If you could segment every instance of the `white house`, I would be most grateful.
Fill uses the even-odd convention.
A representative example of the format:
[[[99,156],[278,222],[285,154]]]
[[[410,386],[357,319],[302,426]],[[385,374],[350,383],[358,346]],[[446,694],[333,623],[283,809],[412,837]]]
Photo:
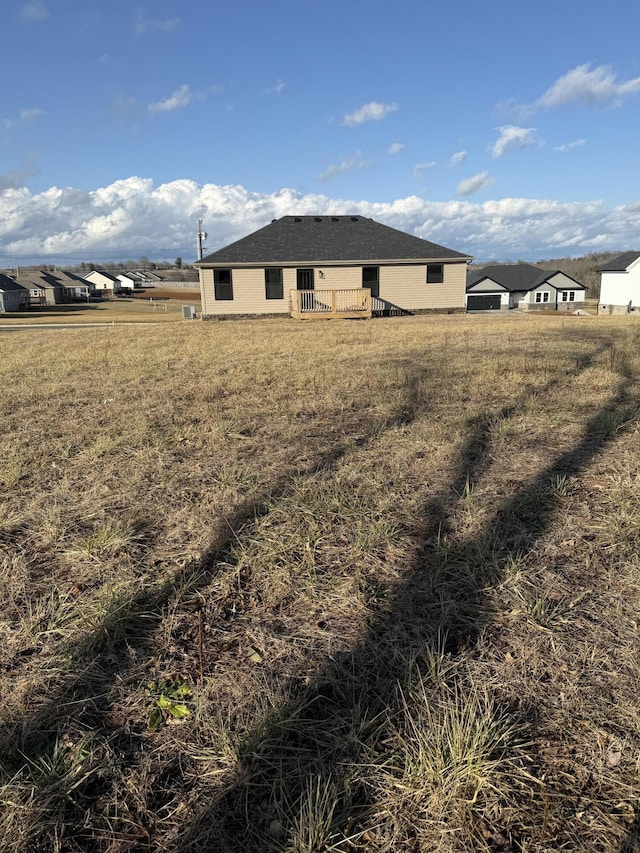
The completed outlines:
[[[640,313],[640,252],[625,252],[600,268],[601,282],[598,313],[619,314],[627,314]]]
[[[584,307],[586,287],[559,270],[552,271],[544,270],[526,263],[499,264],[468,272],[466,289],[467,295],[467,311],[505,311],[516,308],[523,310],[543,310],[572,311]]]
[[[120,283],[120,290],[129,290],[131,291],[137,288],[143,287],[145,280],[139,273],[131,271],[131,272],[119,274],[117,277]]]

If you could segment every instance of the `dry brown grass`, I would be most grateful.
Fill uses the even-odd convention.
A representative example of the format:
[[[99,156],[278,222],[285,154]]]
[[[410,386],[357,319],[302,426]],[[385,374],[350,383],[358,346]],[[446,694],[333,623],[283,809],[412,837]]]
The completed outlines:
[[[150,289],[142,293],[136,293],[135,298],[127,297],[99,300],[88,303],[78,302],[38,308],[34,307],[22,312],[13,312],[2,314],[0,321],[1,326],[65,324],[103,324],[134,322],[154,323],[181,320],[181,304],[194,305],[199,313],[200,307],[200,293],[198,289],[186,288],[167,288],[163,289]]]
[[[316,324],[279,320],[11,333],[0,340],[3,349],[0,451],[0,716],[0,826],[6,851],[348,851],[639,850],[640,748],[638,610],[640,594],[640,368],[640,325],[628,318],[450,316]]]

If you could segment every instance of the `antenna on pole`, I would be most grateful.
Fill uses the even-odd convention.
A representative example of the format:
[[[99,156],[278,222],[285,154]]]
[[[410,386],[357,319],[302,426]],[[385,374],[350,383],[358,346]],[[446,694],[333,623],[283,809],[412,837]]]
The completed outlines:
[[[207,233],[202,230],[203,220],[198,218],[197,246],[197,254],[198,260],[202,260],[204,248],[203,245],[203,240],[207,239]]]

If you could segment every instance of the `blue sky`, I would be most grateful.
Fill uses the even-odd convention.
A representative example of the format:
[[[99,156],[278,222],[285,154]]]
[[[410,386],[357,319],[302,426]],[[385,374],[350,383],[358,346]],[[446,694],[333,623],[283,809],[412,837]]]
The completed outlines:
[[[120,0],[4,0],[1,13],[4,74],[0,104],[0,266],[13,265],[35,255],[75,258],[194,256],[197,218],[203,218],[210,251],[287,213],[357,212],[483,259],[553,257],[640,248],[640,55],[637,46],[640,4],[626,0],[587,6],[576,0],[522,4],[498,1],[445,3],[361,0],[238,0],[234,3],[133,3]]]

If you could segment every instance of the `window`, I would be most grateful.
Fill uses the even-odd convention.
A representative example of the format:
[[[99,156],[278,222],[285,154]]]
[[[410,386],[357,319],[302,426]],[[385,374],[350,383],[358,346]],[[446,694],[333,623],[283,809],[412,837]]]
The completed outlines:
[[[550,293],[547,291],[541,292],[539,291],[535,293],[535,303],[548,303],[550,300]]]
[[[276,299],[283,299],[283,272],[281,268],[265,268],[265,295],[267,300]]]
[[[573,291],[564,291],[561,296],[561,300],[564,302],[569,301],[575,301],[575,292]]]
[[[233,294],[232,275],[230,269],[214,269],[214,289],[215,299],[218,301],[233,301]]]
[[[427,267],[426,279],[427,283],[443,283],[444,279],[444,268],[443,264],[428,264]]]

